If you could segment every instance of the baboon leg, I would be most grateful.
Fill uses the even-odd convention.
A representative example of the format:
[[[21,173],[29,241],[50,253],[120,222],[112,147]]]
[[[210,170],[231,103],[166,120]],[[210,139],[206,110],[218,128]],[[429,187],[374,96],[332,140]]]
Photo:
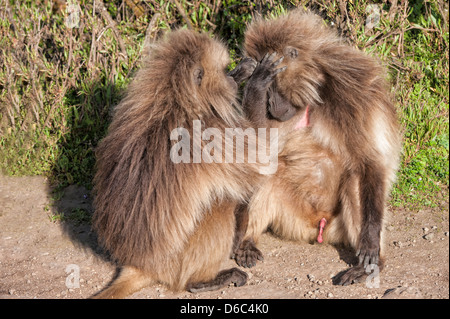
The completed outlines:
[[[119,299],[124,298],[129,295],[151,284],[153,280],[149,275],[136,268],[128,266],[124,266],[120,271],[119,275],[114,279],[110,285],[100,292],[91,298],[98,299]]]
[[[233,283],[238,287],[243,286],[247,282],[248,276],[245,272],[236,268],[232,268],[219,272],[215,279],[211,281],[207,282],[201,282],[188,284],[186,288],[189,291],[193,293],[211,291],[217,290],[230,284]]]

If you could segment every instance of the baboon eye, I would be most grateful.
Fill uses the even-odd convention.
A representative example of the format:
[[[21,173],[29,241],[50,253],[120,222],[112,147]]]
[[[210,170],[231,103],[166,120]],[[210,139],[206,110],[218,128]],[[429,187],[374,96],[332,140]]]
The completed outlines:
[[[297,58],[298,54],[298,53],[297,49],[296,49],[292,47],[287,47],[285,50],[285,56],[286,54],[289,58],[293,59]]]
[[[194,83],[198,85],[199,87],[201,84],[204,72],[204,71],[202,67],[198,67],[194,69],[193,75]]]

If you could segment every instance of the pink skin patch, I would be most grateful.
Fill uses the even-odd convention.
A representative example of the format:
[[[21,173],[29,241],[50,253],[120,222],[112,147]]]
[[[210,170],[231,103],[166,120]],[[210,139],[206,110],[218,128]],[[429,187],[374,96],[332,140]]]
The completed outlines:
[[[326,223],[327,225],[327,220],[324,218],[323,217],[320,221],[319,226],[319,233],[317,239],[318,242],[321,243],[323,242],[323,233]]]
[[[310,125],[309,118],[309,104],[306,108],[304,115],[302,117],[297,123],[294,128],[296,130],[298,130],[302,128],[307,127]]]

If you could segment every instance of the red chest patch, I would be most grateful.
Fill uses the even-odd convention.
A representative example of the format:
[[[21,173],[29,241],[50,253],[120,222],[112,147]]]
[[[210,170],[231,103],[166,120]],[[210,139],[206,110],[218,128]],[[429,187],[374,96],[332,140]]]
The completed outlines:
[[[301,118],[296,124],[294,128],[296,130],[298,130],[302,128],[307,127],[310,125],[309,116],[309,104],[306,108],[304,115]]]

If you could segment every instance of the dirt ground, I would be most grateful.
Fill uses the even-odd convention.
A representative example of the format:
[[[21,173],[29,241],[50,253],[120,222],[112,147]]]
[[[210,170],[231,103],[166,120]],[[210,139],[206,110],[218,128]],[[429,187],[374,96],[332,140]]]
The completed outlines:
[[[195,299],[272,298],[325,299],[362,298],[366,299],[387,298],[419,298],[434,299],[449,298],[449,205],[446,199],[439,208],[425,209],[415,213],[400,209],[390,210],[392,216],[387,231],[387,266],[379,275],[366,282],[344,287],[332,285],[332,277],[346,268],[352,261],[352,251],[327,245],[283,241],[268,234],[264,235],[259,247],[266,259],[247,271],[250,280],[242,287],[228,287],[219,291],[194,294],[186,292],[174,293],[161,285],[150,286],[130,296],[135,299],[140,298],[165,299],[170,298]],[[61,212],[69,217],[77,212],[92,212],[89,194],[83,187],[70,186],[61,194],[52,194],[45,177],[0,177],[0,298],[88,298],[101,289],[109,282],[116,272],[115,266],[108,261],[98,248],[95,237],[86,223],[80,223],[80,218],[65,218],[60,222],[49,217]],[[236,266],[232,259],[223,266]]]

